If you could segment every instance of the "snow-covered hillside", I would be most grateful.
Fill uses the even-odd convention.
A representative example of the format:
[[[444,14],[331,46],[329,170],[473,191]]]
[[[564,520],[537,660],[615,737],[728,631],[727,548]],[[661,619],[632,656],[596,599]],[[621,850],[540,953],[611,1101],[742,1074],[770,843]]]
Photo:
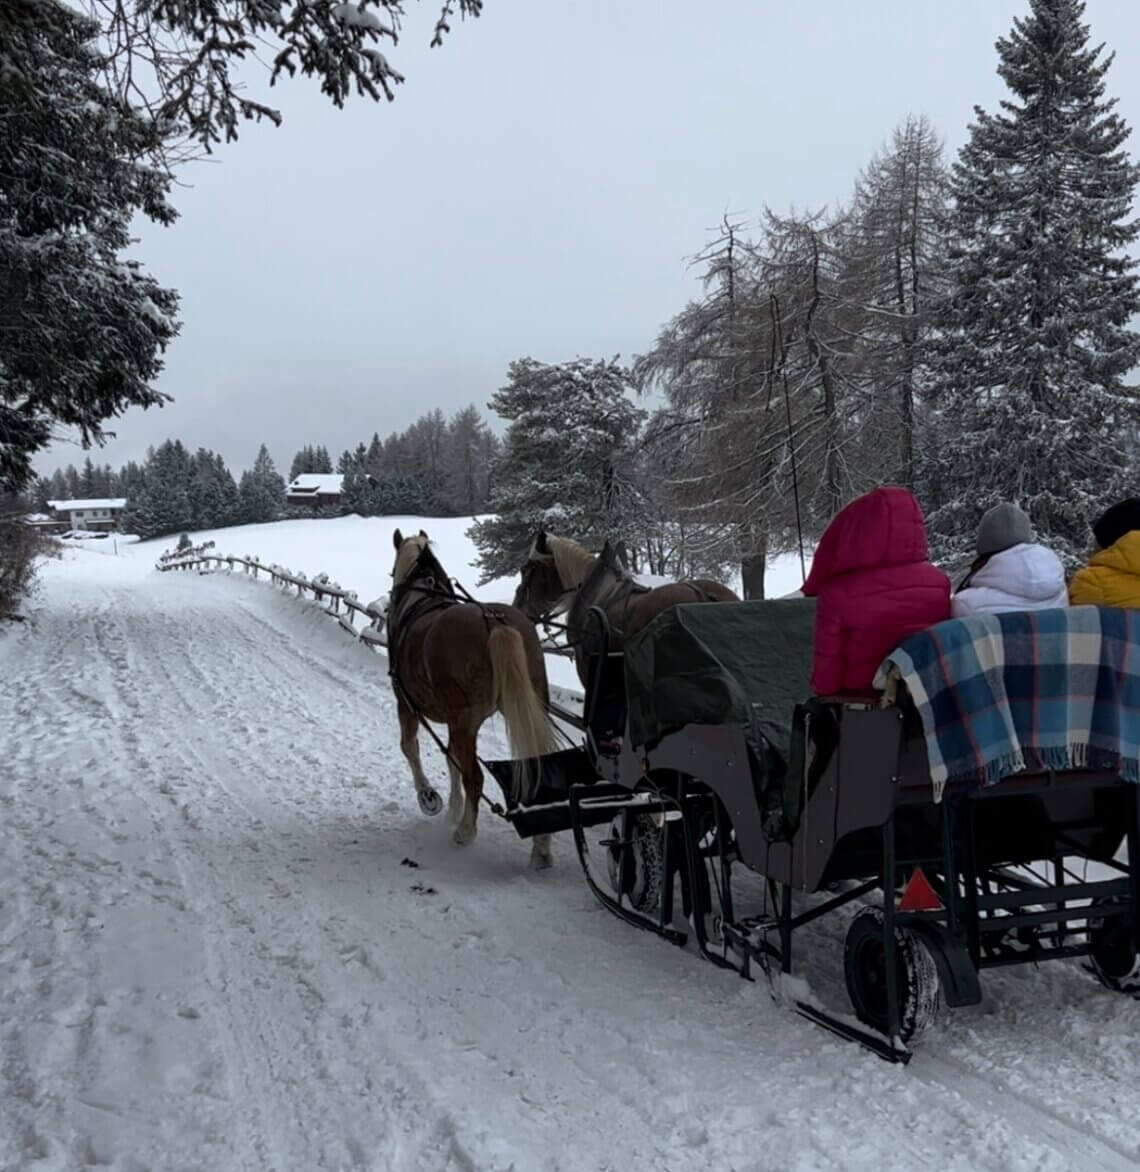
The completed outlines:
[[[265,564],[275,563],[311,576],[323,572],[367,601],[388,593],[394,553],[392,535],[397,527],[407,534],[424,529],[435,543],[442,565],[481,601],[510,601],[514,595],[518,578],[499,578],[479,587],[478,581],[477,550],[465,532],[472,526],[472,518],[427,518],[416,516],[370,517],[351,516],[333,519],[302,519],[192,533],[193,542],[213,540],[219,554],[258,555]],[[801,583],[798,558],[790,556],[775,559],[768,573],[767,588],[772,597],[796,591]],[[579,685],[572,662],[560,657],[547,656],[548,674],[552,683],[563,688],[575,688]],[[155,559],[164,543],[142,544],[135,553]]]
[[[392,563],[392,533],[397,527],[410,534],[425,529],[435,544],[443,565],[483,600],[510,600],[518,582],[512,578],[497,579],[477,589],[477,550],[467,534],[473,518],[369,517],[352,516],[332,519],[300,519],[190,534],[194,541],[214,540],[220,552],[240,554],[251,553],[307,573],[325,570],[364,597],[387,590]],[[798,556],[788,555],[772,560],[766,579],[767,593],[775,598],[799,589],[801,581]],[[154,552],[164,543],[146,543],[141,549]]]
[[[381,1172],[604,1170],[1014,1169],[1133,1168],[1140,1159],[1140,1119],[1134,1109],[1140,1004],[1102,991],[1074,962],[986,974],[986,1000],[932,1031],[908,1068],[893,1067],[820,1031],[772,1001],[764,981],[750,984],[615,920],[588,895],[568,841],[556,840],[554,870],[530,872],[527,845],[485,812],[472,847],[454,848],[444,822],[420,815],[401,755],[383,658],[348,638],[312,605],[239,575],[157,574],[152,545],[109,556],[79,549],[50,565],[30,622],[0,631],[4,767],[0,772],[0,1168],[15,1170],[375,1170]],[[339,577],[364,595],[383,591],[389,566],[390,522],[302,522],[215,536],[220,546]],[[842,926],[823,920],[804,948],[814,993],[842,1008]],[[464,561],[441,525],[428,523],[447,565],[462,576]],[[290,531],[315,541],[341,529],[348,549],[288,542]],[[425,743],[427,770],[443,786],[445,769]],[[503,748],[491,726],[484,749]]]

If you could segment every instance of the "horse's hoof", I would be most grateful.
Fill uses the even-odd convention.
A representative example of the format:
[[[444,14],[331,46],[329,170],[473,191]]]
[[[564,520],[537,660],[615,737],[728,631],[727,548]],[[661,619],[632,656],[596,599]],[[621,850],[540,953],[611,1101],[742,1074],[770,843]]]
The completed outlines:
[[[461,825],[454,830],[452,837],[453,842],[459,846],[465,846],[470,844],[474,839],[476,835],[476,828],[473,826],[468,828]]]
[[[443,810],[443,800],[436,790],[429,788],[417,790],[417,799],[422,812],[429,816],[436,816]]]
[[[551,855],[545,854],[538,854],[532,853],[530,860],[530,867],[534,870],[542,870],[549,869],[553,864],[553,859]]]

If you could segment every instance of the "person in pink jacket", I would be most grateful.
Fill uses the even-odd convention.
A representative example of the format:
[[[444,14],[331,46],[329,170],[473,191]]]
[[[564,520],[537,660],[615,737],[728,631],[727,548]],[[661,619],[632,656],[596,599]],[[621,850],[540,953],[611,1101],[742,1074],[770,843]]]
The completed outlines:
[[[802,594],[818,598],[814,632],[812,686],[817,697],[864,695],[872,690],[874,676],[881,663],[905,636],[951,617],[950,582],[947,576],[929,562],[924,516],[915,495],[900,487],[883,487],[854,500],[834,517],[819,543]]]

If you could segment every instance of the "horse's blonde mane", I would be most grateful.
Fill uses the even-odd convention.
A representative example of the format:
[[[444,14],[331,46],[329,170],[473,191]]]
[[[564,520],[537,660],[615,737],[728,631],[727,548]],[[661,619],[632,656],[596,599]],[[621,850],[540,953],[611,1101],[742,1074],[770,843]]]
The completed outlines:
[[[596,562],[596,556],[579,544],[571,539],[547,534],[546,539],[547,546],[550,550],[563,587],[567,589],[580,586]]]
[[[418,534],[406,537],[399,548],[393,573],[393,583],[397,585],[404,580],[422,551],[430,544],[425,536]]]

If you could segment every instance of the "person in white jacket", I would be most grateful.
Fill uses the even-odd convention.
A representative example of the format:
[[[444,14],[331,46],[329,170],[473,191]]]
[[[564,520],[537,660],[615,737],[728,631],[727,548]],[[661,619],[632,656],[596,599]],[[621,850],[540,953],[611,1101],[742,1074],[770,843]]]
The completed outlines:
[[[980,614],[1060,608],[1068,606],[1068,595],[1063,566],[1056,554],[1044,546],[1033,542],[1029,518],[1018,506],[1006,502],[989,510],[983,517],[979,527],[977,542],[977,558],[952,599],[952,616],[958,619]]]

